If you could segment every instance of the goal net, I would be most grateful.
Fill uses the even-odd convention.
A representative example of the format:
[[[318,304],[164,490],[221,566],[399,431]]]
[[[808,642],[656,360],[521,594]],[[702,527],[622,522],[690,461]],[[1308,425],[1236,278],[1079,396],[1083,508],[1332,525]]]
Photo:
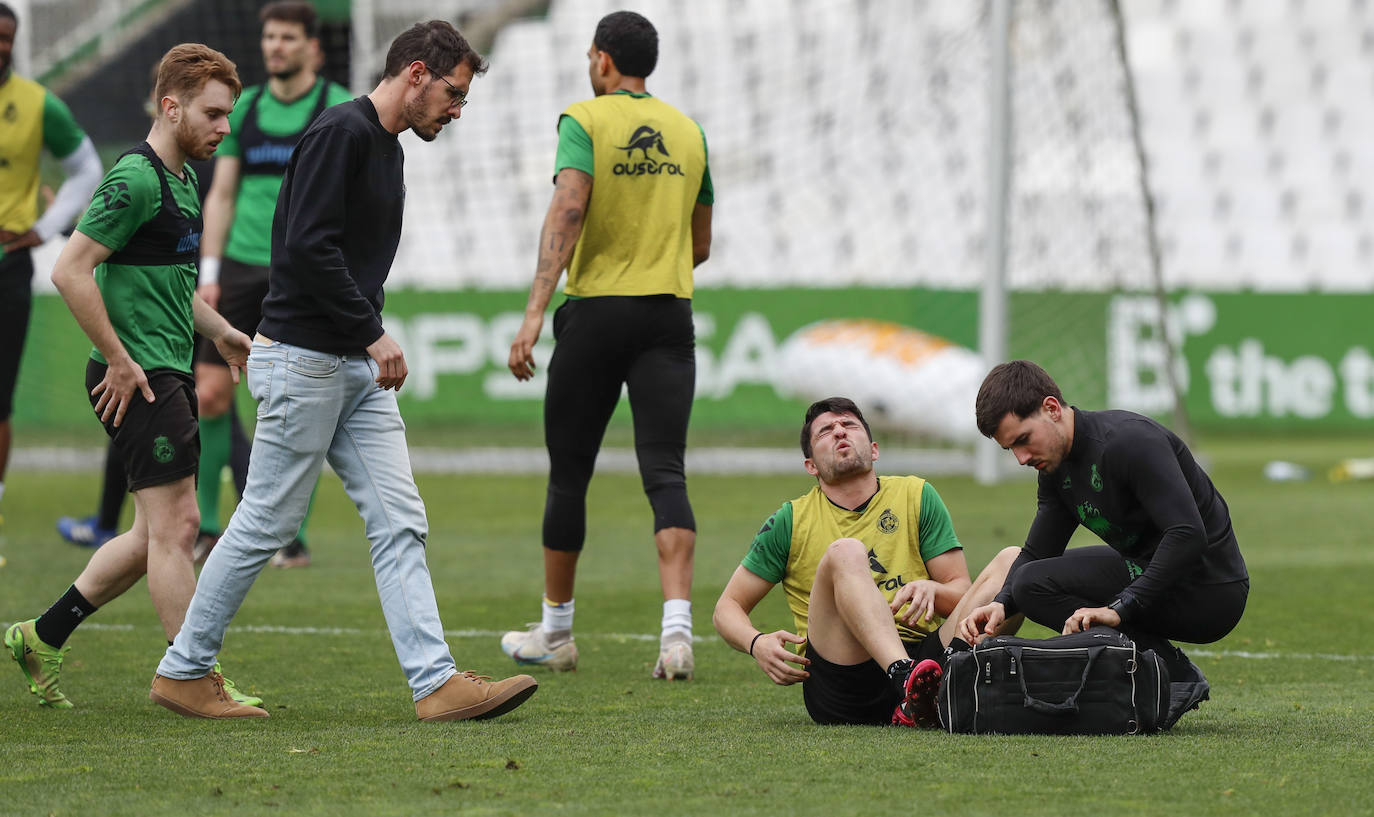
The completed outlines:
[[[808,289],[829,292],[836,320],[875,317],[977,349],[977,299],[988,263],[990,66],[989,3],[937,0],[931,2],[648,0],[636,6],[660,31],[660,59],[649,88],[701,122],[708,137],[716,201],[712,260],[697,275],[702,290]],[[1060,379],[1067,395],[1084,406],[1102,406],[1108,377],[1103,325],[1111,292],[1153,292],[1148,215],[1126,90],[1128,78],[1111,1],[1017,1],[1010,30],[1011,174],[1007,206],[1008,355],[1035,358]],[[489,50],[491,71],[476,82],[457,137],[407,151],[408,219],[393,280],[423,288],[522,289],[528,286],[544,211],[550,199],[558,113],[589,94],[584,54],[598,19],[619,6],[612,0],[554,0],[546,14],[505,25]],[[777,389],[811,398],[815,382],[831,384],[827,392],[870,393],[883,405],[916,401],[917,409],[883,412],[892,416],[925,414],[922,404],[956,403],[967,423],[944,430],[910,426],[917,434],[967,441],[972,432],[972,399],[983,365],[976,355],[961,356],[959,376],[903,378],[903,367],[858,355],[821,376],[802,362],[808,385],[789,382],[794,367],[779,366]],[[857,315],[846,304],[855,290],[906,292],[903,314]],[[922,357],[906,354],[908,370],[920,369]]]

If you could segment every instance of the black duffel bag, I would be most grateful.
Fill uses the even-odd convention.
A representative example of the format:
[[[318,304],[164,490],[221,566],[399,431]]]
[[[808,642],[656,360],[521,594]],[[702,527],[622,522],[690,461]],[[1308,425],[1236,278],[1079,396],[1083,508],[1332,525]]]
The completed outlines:
[[[1171,690],[1169,667],[1153,649],[1140,650],[1129,637],[1111,628],[1095,627],[1085,632],[1039,640],[1004,636],[987,639],[972,649],[953,653],[948,657],[937,700],[940,721],[949,732],[983,734],[1145,734],[1168,729],[1181,713],[1206,697],[1206,682],[1194,665],[1187,664],[1197,676],[1186,681],[1187,690]]]

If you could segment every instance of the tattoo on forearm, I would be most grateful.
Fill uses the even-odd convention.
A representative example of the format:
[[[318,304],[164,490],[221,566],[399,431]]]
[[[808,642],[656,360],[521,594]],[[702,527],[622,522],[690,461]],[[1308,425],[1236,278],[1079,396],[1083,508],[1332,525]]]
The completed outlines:
[[[556,289],[564,268],[568,265],[581,232],[582,222],[590,194],[591,179],[584,174],[573,172],[561,172],[555,181],[555,192],[541,232],[539,254],[531,295],[532,304],[536,298],[541,300]]]

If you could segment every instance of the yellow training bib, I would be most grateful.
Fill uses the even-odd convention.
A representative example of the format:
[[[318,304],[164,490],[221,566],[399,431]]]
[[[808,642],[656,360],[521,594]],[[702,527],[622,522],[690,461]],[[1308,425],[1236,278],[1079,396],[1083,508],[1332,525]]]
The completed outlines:
[[[805,638],[809,612],[809,600],[819,563],[831,543],[842,538],[856,538],[867,546],[870,570],[875,583],[889,603],[905,583],[930,578],[920,554],[919,529],[922,492],[926,480],[913,476],[883,476],[878,491],[862,512],[849,511],[833,504],[817,486],[805,495],[793,501],[792,535],[784,588],[798,633]],[[897,620],[898,635],[905,641],[918,641],[938,629],[943,620],[938,617],[931,621],[920,621],[914,629]]]
[[[42,148],[43,110],[46,91],[40,84],[11,73],[9,79],[0,86],[0,228],[15,233],[27,232],[38,218],[37,201],[40,176],[40,153]]]
[[[670,294],[680,298],[693,297],[691,219],[706,167],[706,146],[698,124],[676,109],[654,97],[616,93],[573,104],[565,112],[586,131],[593,145],[594,179],[586,219],[570,264],[565,293],[580,297]]]

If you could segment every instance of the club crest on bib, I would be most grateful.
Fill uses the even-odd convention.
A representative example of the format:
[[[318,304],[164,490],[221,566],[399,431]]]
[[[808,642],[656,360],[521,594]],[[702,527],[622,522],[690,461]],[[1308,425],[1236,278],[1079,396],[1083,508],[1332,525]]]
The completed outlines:
[[[899,527],[899,521],[897,516],[889,509],[885,509],[877,522],[877,526],[880,531],[885,534],[890,534],[895,532]]]

